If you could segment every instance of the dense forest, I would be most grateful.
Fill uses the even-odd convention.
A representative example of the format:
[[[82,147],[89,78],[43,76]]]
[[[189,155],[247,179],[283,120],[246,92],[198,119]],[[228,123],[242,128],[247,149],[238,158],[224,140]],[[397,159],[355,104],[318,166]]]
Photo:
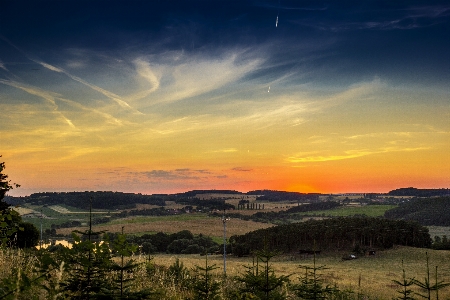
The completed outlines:
[[[402,203],[397,207],[385,212],[385,217],[391,219],[399,219],[416,221],[425,226],[450,226],[450,197],[440,197],[438,198],[413,199],[408,202]]]
[[[206,200],[201,200],[198,198],[192,198],[188,199],[184,198],[182,199],[178,199],[177,198],[176,203],[181,204],[183,204],[191,206],[196,206],[197,211],[221,210],[226,210],[235,209],[235,206],[231,204],[225,202],[225,200],[216,199]]]
[[[178,198],[189,198],[194,197],[200,194],[240,194],[244,195],[244,193],[238,191],[232,190],[193,190],[185,192],[176,194],[174,195]]]
[[[316,193],[307,194],[296,192],[277,191],[271,190],[254,190],[256,191],[251,191],[246,194],[249,195],[258,195],[257,200],[261,200],[273,202],[286,201],[308,202],[313,201],[318,201],[320,194]]]
[[[230,237],[230,242],[232,246],[232,252],[236,255],[245,255],[262,248],[266,247],[271,250],[286,252],[295,252],[301,249],[334,250],[353,250],[356,248],[363,249],[376,248],[381,249],[390,248],[394,245],[404,245],[418,247],[430,247],[432,242],[427,228],[424,227],[415,222],[396,220],[390,220],[381,218],[359,217],[341,217],[322,220],[310,220],[306,222],[275,226],[270,228],[254,231],[243,235]]]
[[[388,195],[393,196],[403,196],[424,197],[431,197],[446,196],[450,195],[450,189],[443,189],[445,188],[439,189],[419,189],[411,187],[407,188],[400,188],[389,192]]]

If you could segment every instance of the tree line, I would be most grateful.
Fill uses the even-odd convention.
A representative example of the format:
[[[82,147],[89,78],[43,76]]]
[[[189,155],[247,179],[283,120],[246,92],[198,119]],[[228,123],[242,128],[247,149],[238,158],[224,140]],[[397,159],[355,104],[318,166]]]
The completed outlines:
[[[243,235],[229,237],[233,254],[238,255],[247,255],[266,246],[269,250],[285,252],[295,252],[301,249],[334,250],[353,250],[356,246],[367,249],[374,248],[383,249],[390,248],[394,245],[401,245],[417,247],[430,247],[432,242],[428,229],[415,222],[400,220],[393,220],[369,217],[340,217],[322,220],[311,220],[304,222],[276,226],[247,233]]]
[[[402,203],[397,207],[389,210],[385,212],[384,217],[391,219],[401,219],[415,221],[425,226],[450,226],[450,196],[446,197],[430,198],[421,198],[411,199],[410,201]]]
[[[423,197],[433,197],[446,196],[450,195],[450,189],[446,188],[436,189],[418,189],[413,187],[409,187],[407,188],[401,188],[393,190],[389,192],[388,191],[388,195],[393,196],[404,196]]]
[[[110,210],[135,208],[137,204],[147,204],[163,206],[165,205],[165,198],[161,196],[146,195],[140,194],[105,191],[94,192],[90,191],[84,192],[52,192],[34,193],[29,196],[23,197],[7,197],[6,201],[13,205],[18,205],[26,203],[34,205],[61,205],[61,204],[81,209],[85,209],[87,207],[88,203],[86,199],[93,199],[92,208]]]
[[[254,190],[256,191],[251,191],[246,194],[249,195],[259,195],[256,200],[261,200],[273,202],[287,201],[308,202],[318,201],[321,194],[317,193],[310,193],[308,194],[296,192],[279,191],[271,190]]]
[[[183,230],[176,233],[170,234],[159,232],[155,234],[144,234],[140,236],[128,236],[127,239],[131,244],[139,245],[140,251],[144,254],[162,253],[183,254],[190,254],[213,253],[219,251],[219,244],[213,241],[212,238],[201,234],[197,235],[192,234],[189,230]],[[110,233],[105,236],[109,236],[108,239],[113,240],[117,234],[110,234]]]

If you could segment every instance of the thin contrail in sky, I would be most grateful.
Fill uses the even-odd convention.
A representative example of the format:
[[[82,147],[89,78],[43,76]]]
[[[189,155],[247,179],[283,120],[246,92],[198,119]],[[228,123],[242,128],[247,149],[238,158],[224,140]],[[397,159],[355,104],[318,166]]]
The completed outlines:
[[[278,1],[278,8],[276,20],[276,29],[278,25],[279,16],[279,13],[280,1]]]

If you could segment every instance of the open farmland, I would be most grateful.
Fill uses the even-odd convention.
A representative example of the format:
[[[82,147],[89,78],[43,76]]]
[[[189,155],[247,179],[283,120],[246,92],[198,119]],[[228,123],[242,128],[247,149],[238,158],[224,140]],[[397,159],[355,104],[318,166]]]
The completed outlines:
[[[209,217],[205,214],[197,214],[193,215],[185,215],[165,217],[133,217],[115,220],[114,222],[102,225],[95,226],[94,230],[106,230],[109,232],[120,232],[124,225],[124,233],[131,234],[154,233],[154,232],[175,233],[184,230],[188,230],[195,234],[200,234],[213,237],[219,237],[223,236],[223,224],[221,218],[215,217]],[[227,236],[244,234],[248,232],[263,228],[274,226],[270,224],[242,220],[232,218],[227,223]],[[82,230],[88,227],[80,228],[66,228],[58,229],[56,233],[63,234],[69,234],[74,230]]]
[[[306,214],[311,215],[324,215],[329,216],[340,217],[356,215],[365,215],[371,217],[376,217],[383,216],[386,211],[396,207],[396,205],[358,205],[354,206],[344,206],[329,210],[324,210],[307,212]]]

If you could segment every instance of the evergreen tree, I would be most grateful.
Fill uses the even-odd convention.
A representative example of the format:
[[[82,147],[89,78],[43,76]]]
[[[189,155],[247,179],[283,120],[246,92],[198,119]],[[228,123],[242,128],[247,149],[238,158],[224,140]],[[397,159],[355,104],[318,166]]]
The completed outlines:
[[[175,284],[180,287],[182,288],[186,286],[187,284],[187,279],[189,275],[189,272],[182,262],[180,262],[179,258],[176,258],[176,262],[169,266],[168,271],[169,275],[173,278]]]
[[[111,255],[108,243],[98,242],[93,242],[91,237],[105,232],[94,232],[92,229],[92,198],[90,201],[90,214],[89,229],[83,232],[79,231],[75,231],[72,235],[74,242],[71,249],[66,249],[62,253],[61,259],[67,262],[66,266],[66,270],[69,274],[67,280],[61,284],[62,288],[65,292],[66,296],[72,299],[89,299],[104,298],[114,287],[107,278],[112,265]],[[85,237],[84,241],[81,237]]]
[[[439,290],[445,287],[450,285],[450,283],[446,283],[443,281],[438,281],[438,268],[436,265],[435,282],[434,286],[431,282],[430,275],[431,277],[429,266],[429,259],[427,251],[426,253],[426,276],[423,281],[418,281],[420,280],[413,279],[414,284],[419,287],[427,293],[425,295],[417,293],[417,295],[421,296],[421,297],[426,299],[431,300],[431,293],[432,291],[436,291],[436,299],[438,300]]]
[[[314,250],[313,267],[305,266],[301,266],[299,267],[305,270],[305,275],[300,277],[300,284],[294,285],[293,289],[298,297],[309,300],[328,299],[331,295],[339,293],[339,291],[336,286],[332,287],[328,285],[324,286],[324,282],[321,275],[317,272],[327,269],[324,265],[320,266],[316,266],[316,255]]]
[[[195,266],[194,270],[195,274],[193,287],[194,291],[194,298],[192,299],[199,300],[219,300],[220,283],[216,281],[211,273],[214,270],[219,268],[215,265],[209,266],[208,263],[208,256],[206,253],[205,267]]]
[[[242,283],[243,285],[240,292],[247,297],[255,296],[260,299],[267,300],[285,299],[285,294],[281,288],[284,284],[289,282],[289,276],[281,275],[283,276],[277,276],[270,264],[270,260],[279,253],[270,251],[265,248],[264,250],[256,252],[256,265],[254,264],[250,267],[246,267],[247,271],[241,276],[236,278],[237,281]],[[259,266],[259,262],[262,262],[262,267]]]
[[[133,299],[137,300],[142,299],[148,299],[160,294],[155,293],[149,289],[145,289],[140,291],[135,291],[132,285],[135,276],[130,276],[126,278],[125,274],[133,273],[134,270],[140,265],[130,258],[138,249],[136,245],[131,244],[127,241],[126,236],[123,232],[123,226],[122,228],[122,233],[115,235],[115,239],[111,242],[107,241],[110,246],[112,253],[120,257],[120,264],[112,261],[111,270],[117,272],[119,277],[113,280],[114,290],[112,290],[111,295],[116,299]],[[125,262],[125,257],[128,260]]]
[[[406,278],[406,274],[404,269],[403,266],[403,259],[402,261],[402,281],[393,280],[393,282],[400,286],[402,289],[398,291],[397,292],[402,296],[397,297],[398,300],[412,300],[416,299],[412,297],[413,293],[413,291],[408,288],[414,284],[414,278],[408,279]]]

